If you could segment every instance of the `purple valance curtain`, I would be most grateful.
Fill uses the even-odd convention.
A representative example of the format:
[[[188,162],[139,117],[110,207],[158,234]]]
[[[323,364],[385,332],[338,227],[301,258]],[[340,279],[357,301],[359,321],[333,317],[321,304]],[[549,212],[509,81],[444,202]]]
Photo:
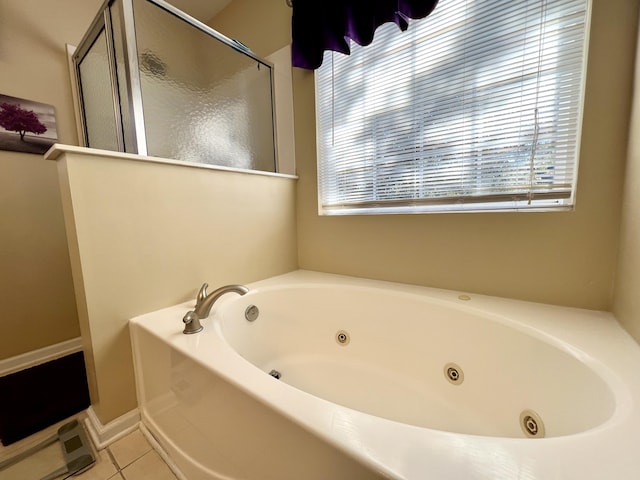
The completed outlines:
[[[376,29],[384,23],[395,22],[402,31],[408,29],[408,19],[417,19],[426,17],[431,13],[439,0],[293,0],[292,34],[292,61],[294,66],[309,69],[317,69],[322,63],[324,51],[329,50],[350,54],[349,39],[363,46],[371,43]]]

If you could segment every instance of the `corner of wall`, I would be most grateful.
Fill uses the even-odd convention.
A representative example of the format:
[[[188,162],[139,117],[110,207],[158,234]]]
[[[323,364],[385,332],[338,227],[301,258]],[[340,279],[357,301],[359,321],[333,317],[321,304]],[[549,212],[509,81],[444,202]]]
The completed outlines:
[[[627,157],[625,169],[625,180],[623,190],[622,213],[616,271],[613,289],[612,311],[618,320],[629,333],[640,343],[640,274],[640,138],[637,134],[640,130],[640,35],[638,35],[638,42],[636,46],[636,57],[633,95]]]

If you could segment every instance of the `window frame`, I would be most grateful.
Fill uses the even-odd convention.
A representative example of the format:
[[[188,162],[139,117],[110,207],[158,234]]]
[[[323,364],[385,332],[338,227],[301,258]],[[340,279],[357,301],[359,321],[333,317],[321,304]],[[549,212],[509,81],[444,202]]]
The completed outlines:
[[[577,112],[575,116],[575,130],[573,140],[574,153],[572,163],[573,167],[567,193],[558,194],[546,193],[511,194],[503,201],[497,201],[497,197],[486,196],[484,203],[476,200],[480,197],[466,198],[462,196],[450,197],[443,200],[407,196],[400,198],[380,201],[372,200],[352,205],[347,202],[328,202],[322,198],[327,196],[323,184],[325,174],[322,170],[332,167],[322,163],[327,161],[323,156],[322,136],[328,134],[321,129],[320,112],[323,99],[318,84],[320,76],[316,72],[316,125],[318,140],[318,211],[320,215],[404,214],[423,213],[468,213],[472,212],[557,211],[573,210],[575,206],[583,114],[592,5],[592,0],[584,0],[584,19],[582,41],[580,80],[575,82],[578,86]],[[325,56],[325,61],[321,69],[333,68],[332,63],[335,57],[343,54],[328,52]],[[357,48],[375,48],[375,38],[374,43],[367,47],[352,46],[352,52],[357,52]],[[534,138],[534,150],[539,150],[537,132]],[[425,175],[425,170],[413,169],[415,175]],[[448,0],[441,0],[440,4],[444,4]],[[571,161],[566,161],[565,165],[571,165]],[[536,117],[536,131],[539,125]],[[544,0],[540,4],[547,5]],[[399,166],[404,162],[398,161]],[[435,162],[442,162],[441,158]],[[549,195],[555,198],[548,199]]]

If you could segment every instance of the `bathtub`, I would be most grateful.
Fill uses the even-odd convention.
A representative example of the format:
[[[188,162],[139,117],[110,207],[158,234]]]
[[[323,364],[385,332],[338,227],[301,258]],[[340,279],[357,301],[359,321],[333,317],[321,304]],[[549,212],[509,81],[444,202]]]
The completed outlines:
[[[250,284],[248,295],[226,294],[215,305],[200,334],[184,335],[182,317],[194,304],[190,302],[136,317],[130,323],[141,422],[169,458],[179,477],[190,480],[235,479],[259,480],[314,479],[409,479],[632,480],[640,477],[640,349],[610,313],[568,308],[306,271],[297,271]]]

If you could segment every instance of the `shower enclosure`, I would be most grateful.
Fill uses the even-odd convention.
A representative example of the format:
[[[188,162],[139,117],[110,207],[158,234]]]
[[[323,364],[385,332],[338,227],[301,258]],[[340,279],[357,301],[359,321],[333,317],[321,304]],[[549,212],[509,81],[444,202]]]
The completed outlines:
[[[162,0],[107,0],[73,55],[82,121],[83,144],[88,147],[160,157],[178,160],[273,172],[277,171],[272,66],[258,57],[242,44],[223,35]]]

